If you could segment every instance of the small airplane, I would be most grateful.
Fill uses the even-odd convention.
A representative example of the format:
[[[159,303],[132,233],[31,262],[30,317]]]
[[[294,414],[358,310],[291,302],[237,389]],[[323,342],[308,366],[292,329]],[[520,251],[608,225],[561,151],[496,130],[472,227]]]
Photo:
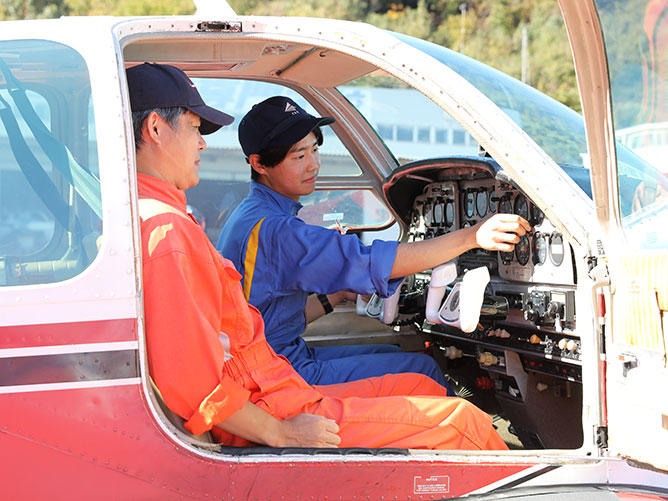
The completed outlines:
[[[327,19],[238,16],[226,2],[197,0],[194,16],[96,17],[1,22],[0,37],[0,432],[3,494],[9,498],[132,499],[440,499],[466,496],[480,500],[540,495],[549,500],[569,494],[595,499],[668,499],[668,386],[666,327],[668,320],[668,184],[661,156],[641,156],[631,141],[615,141],[615,130],[662,123],[666,97],[650,84],[662,81],[661,47],[668,31],[664,22],[648,23],[667,2],[558,0],[574,57],[583,113],[579,114],[530,87],[473,59],[429,42],[364,24]],[[523,215],[534,228],[510,253],[470,250],[443,268],[406,278],[397,297],[345,306],[310,326],[303,336],[314,345],[377,340],[433,355],[461,394],[492,415],[510,450],[481,452],[390,449],[223,448],[205,435],[191,436],[153,388],[146,353],[134,142],[125,68],[148,61],[176,65],[188,73],[208,103],[239,118],[255,103],[270,95],[288,95],[314,113],[336,117],[321,149],[322,167],[315,194],[302,201],[308,221],[359,235],[365,242],[380,237],[414,242],[466,227],[500,211]],[[249,174],[232,125],[208,137],[201,161],[200,184],[188,191],[188,200],[214,243],[229,213],[248,190]]]

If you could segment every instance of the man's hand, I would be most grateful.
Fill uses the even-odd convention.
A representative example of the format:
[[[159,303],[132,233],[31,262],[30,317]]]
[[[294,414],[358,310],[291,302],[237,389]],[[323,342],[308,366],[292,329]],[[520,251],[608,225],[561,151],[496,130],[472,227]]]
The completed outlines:
[[[321,416],[303,413],[283,420],[280,427],[281,434],[275,447],[311,447],[315,448],[336,447],[340,444],[341,440],[337,434],[339,427],[335,421]]]
[[[531,230],[529,222],[519,216],[512,214],[497,214],[492,217],[479,223],[474,227],[475,231],[475,239],[477,246],[489,250],[507,252],[513,251],[514,245],[519,242],[519,237]]]

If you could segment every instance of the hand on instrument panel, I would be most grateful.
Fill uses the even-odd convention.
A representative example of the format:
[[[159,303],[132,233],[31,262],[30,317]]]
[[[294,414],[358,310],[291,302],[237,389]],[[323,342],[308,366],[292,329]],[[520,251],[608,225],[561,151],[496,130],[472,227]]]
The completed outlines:
[[[512,252],[515,244],[519,242],[519,237],[525,234],[531,230],[531,224],[523,218],[513,214],[497,214],[492,217],[474,226],[476,243],[480,247],[489,250],[493,250],[505,252]]]
[[[321,416],[303,413],[283,420],[281,423],[281,428],[282,436],[279,441],[278,447],[337,447],[341,440],[337,434],[339,427],[335,421]]]

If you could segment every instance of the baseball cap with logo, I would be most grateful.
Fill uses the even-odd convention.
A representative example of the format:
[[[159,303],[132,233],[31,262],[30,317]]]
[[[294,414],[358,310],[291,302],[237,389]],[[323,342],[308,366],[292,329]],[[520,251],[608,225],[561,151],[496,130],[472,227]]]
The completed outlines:
[[[247,158],[269,147],[291,146],[305,137],[318,126],[329,125],[336,120],[332,117],[316,117],[309,114],[289,97],[276,96],[267,99],[253,106],[251,110],[244,116],[239,125],[239,140],[244,153]]]
[[[204,135],[213,133],[223,126],[231,124],[235,118],[227,114],[206,105],[200,95],[195,85],[182,70],[174,66],[150,63],[143,63],[126,70],[130,96],[131,109],[133,112],[151,110],[157,108],[184,107],[197,115],[201,118],[200,132]]]

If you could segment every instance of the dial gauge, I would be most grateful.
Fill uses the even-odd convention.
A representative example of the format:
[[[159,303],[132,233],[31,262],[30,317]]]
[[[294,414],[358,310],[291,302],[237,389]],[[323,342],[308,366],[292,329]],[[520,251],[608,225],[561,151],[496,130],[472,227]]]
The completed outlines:
[[[512,209],[512,205],[510,195],[504,195],[499,202],[499,212],[502,213],[506,213],[508,214],[513,212]]]
[[[544,220],[544,214],[541,209],[532,204],[531,209],[531,218],[530,222],[532,226],[537,226],[541,224]]]
[[[452,201],[448,201],[445,206],[445,224],[449,227],[453,225],[455,217],[455,207],[453,202]]]
[[[443,224],[443,214],[445,211],[445,204],[443,200],[439,200],[434,207],[434,222],[437,224]]]
[[[431,203],[425,203],[423,210],[424,217],[425,221],[425,224],[428,226],[432,224],[432,207]]]
[[[434,223],[439,225],[442,224],[443,220],[443,204],[442,202],[438,202],[434,205],[433,214]]]
[[[467,191],[465,198],[465,213],[468,218],[472,218],[475,212],[476,196],[475,192],[471,191]]]
[[[493,187],[491,191],[489,194],[489,211],[492,213],[496,213],[498,209],[498,199],[496,195],[496,191]]]
[[[540,265],[544,264],[547,258],[548,252],[548,246],[545,235],[539,232],[536,232],[533,238],[532,247],[532,257],[534,265]]]
[[[511,264],[513,260],[514,254],[514,252],[501,252],[502,251],[499,252],[502,264],[507,265]]]
[[[529,260],[530,256],[530,245],[528,237],[525,235],[521,235],[519,242],[515,246],[515,256],[519,264],[523,266],[527,264]]]
[[[488,195],[487,191],[483,190],[477,193],[476,198],[476,208],[477,212],[480,217],[484,217],[486,215],[488,207]]]
[[[525,196],[519,193],[515,199],[514,206],[514,214],[515,214],[527,220],[528,222],[529,216],[529,210],[528,203]]]
[[[564,257],[564,246],[563,237],[559,232],[555,232],[550,236],[549,243],[549,256],[551,261],[555,266],[559,266],[562,264]]]

